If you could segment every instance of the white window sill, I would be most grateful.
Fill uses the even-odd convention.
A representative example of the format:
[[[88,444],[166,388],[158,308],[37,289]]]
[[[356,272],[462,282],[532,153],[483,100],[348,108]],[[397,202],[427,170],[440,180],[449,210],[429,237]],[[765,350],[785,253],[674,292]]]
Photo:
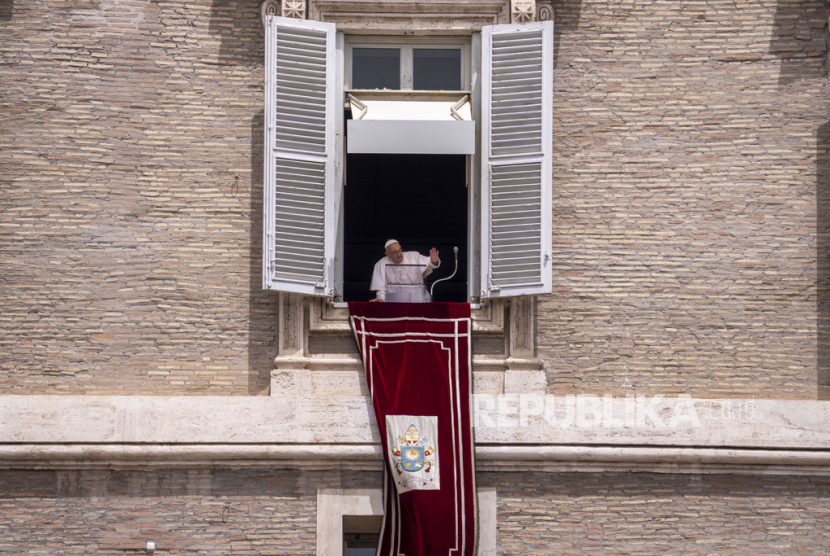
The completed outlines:
[[[348,302],[331,302],[332,306],[335,308],[348,308]],[[470,303],[471,310],[476,310],[481,309],[482,304],[480,303]]]

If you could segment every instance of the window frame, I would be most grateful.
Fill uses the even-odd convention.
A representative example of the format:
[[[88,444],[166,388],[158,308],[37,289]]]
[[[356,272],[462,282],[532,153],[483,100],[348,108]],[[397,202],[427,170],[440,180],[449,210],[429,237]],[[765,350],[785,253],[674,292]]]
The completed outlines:
[[[470,89],[471,75],[471,37],[435,36],[405,38],[388,36],[378,36],[346,35],[345,40],[346,48],[344,73],[346,90],[353,91],[385,91],[380,89],[356,89],[352,87],[352,52],[354,48],[371,48],[400,49],[400,88],[392,91],[399,92],[426,93],[426,91],[419,91],[412,88],[414,76],[414,64],[413,49],[417,48],[428,49],[461,49],[461,89],[449,91],[441,91],[442,93],[465,92]]]

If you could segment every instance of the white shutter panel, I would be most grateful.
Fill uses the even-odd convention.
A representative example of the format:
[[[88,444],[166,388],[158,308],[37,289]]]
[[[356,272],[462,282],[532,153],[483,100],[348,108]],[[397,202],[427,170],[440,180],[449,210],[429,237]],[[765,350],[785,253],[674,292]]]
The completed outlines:
[[[335,236],[334,223],[335,145],[335,84],[331,81],[335,75],[335,26],[331,24],[268,16],[266,26],[265,99],[264,242],[263,265],[263,285],[265,289],[316,295],[332,295]]]
[[[481,274],[482,298],[549,293],[552,285],[551,235],[553,48],[553,21],[535,23],[487,26],[482,29],[482,217]]]

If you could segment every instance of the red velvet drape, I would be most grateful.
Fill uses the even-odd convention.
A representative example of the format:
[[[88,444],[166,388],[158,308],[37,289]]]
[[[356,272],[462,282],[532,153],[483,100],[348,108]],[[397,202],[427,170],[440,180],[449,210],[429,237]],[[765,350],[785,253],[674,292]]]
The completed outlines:
[[[363,359],[383,446],[385,466],[385,514],[378,554],[382,556],[474,555],[476,542],[475,479],[471,422],[471,324],[469,303],[363,303],[351,302],[349,306],[352,322]]]

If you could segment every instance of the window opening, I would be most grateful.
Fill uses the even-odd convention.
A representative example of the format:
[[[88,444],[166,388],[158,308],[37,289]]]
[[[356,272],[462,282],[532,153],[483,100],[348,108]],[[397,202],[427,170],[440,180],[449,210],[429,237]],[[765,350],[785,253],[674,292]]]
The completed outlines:
[[[550,220],[553,22],[487,26],[471,37],[437,37],[343,36],[329,23],[268,17],[266,32],[266,70],[263,271],[263,289],[340,298],[372,297],[366,284],[355,288],[355,276],[368,283],[373,264],[383,255],[376,247],[393,235],[409,249],[425,252],[432,244],[441,250],[445,265],[454,244],[460,246],[458,278],[446,285],[468,281],[471,289],[449,301],[495,297],[548,293],[551,286]],[[389,207],[387,198],[342,191],[344,183],[358,184],[362,178],[351,171],[348,182],[343,179],[346,166],[360,167],[358,156],[369,156],[367,167],[373,167],[385,157],[423,156],[420,166],[393,165],[385,174],[392,182],[383,192],[397,201],[397,207]],[[457,160],[465,172],[457,188],[430,177],[407,189],[400,185],[408,176],[437,165],[442,156]],[[379,203],[399,220],[393,231],[373,226],[370,256],[360,254],[361,230],[350,230],[359,219],[375,219]],[[398,60],[397,89],[353,89],[355,49],[369,61],[373,56],[388,57],[386,75],[376,68],[358,68],[357,85],[395,87],[394,60]],[[524,223],[510,217],[517,203],[511,192],[521,185],[541,203],[520,205],[524,213],[534,210],[542,215]],[[534,246],[541,246],[541,253],[526,248],[518,252],[504,247],[503,239],[514,239],[517,225],[522,225],[520,241],[535,227]],[[322,223],[323,240],[309,240],[306,233],[296,246],[286,244],[284,233]],[[348,94],[362,100],[364,110],[374,103],[373,115],[359,125],[352,120],[352,102],[340,113]],[[361,255],[348,260],[350,285],[344,286],[346,222],[350,227],[349,249]],[[285,95],[315,89],[314,103],[285,101]],[[421,232],[406,232],[406,217],[423,212]],[[453,87],[459,63],[462,90],[413,90],[417,87]],[[521,257],[527,281],[505,275],[516,269]],[[443,206],[451,206],[451,218],[431,218]],[[460,201],[430,203],[458,191]],[[447,120],[435,119],[429,111],[437,105]],[[471,98],[470,115],[455,114]],[[368,259],[369,268],[354,272],[363,256]],[[310,187],[324,195],[298,195]],[[443,273],[433,273],[434,280],[451,271],[446,267]],[[398,104],[385,112],[381,103]],[[297,43],[313,46],[300,52]],[[353,205],[362,195],[368,203]],[[421,196],[407,198],[413,189]],[[296,74],[297,62],[305,69]],[[464,232],[455,233],[456,222]],[[443,296],[443,285],[435,300]]]
[[[461,90],[461,49],[425,48],[413,48],[413,77],[415,90],[450,90],[454,91]]]
[[[348,43],[346,62],[347,66],[345,89],[349,90],[366,91],[372,90],[383,91],[462,91],[469,87],[470,77],[469,45],[455,41],[451,38],[442,38],[439,44],[432,40],[428,42],[418,41],[411,43],[389,43],[388,39],[370,38],[359,38],[360,43]]]
[[[468,191],[466,187],[467,156],[461,155],[353,154],[347,156],[347,185],[344,190],[344,301],[368,301],[376,296],[369,288],[374,264],[384,256],[383,244],[390,238],[398,239],[406,252],[414,250],[426,255],[433,246],[440,251],[441,267],[430,274],[425,281],[428,291],[434,281],[451,275],[454,268],[453,246],[458,246],[459,269],[454,278],[436,285],[433,301],[463,302],[467,300],[467,215]]]
[[[379,542],[379,533],[344,533],[345,556],[376,556],[377,550],[377,546]]]
[[[379,540],[379,535],[382,524],[383,515],[359,516],[343,515],[343,552],[344,556],[375,556]]]
[[[352,53],[352,87],[356,89],[385,89],[396,90],[400,89],[400,48],[353,48]]]

